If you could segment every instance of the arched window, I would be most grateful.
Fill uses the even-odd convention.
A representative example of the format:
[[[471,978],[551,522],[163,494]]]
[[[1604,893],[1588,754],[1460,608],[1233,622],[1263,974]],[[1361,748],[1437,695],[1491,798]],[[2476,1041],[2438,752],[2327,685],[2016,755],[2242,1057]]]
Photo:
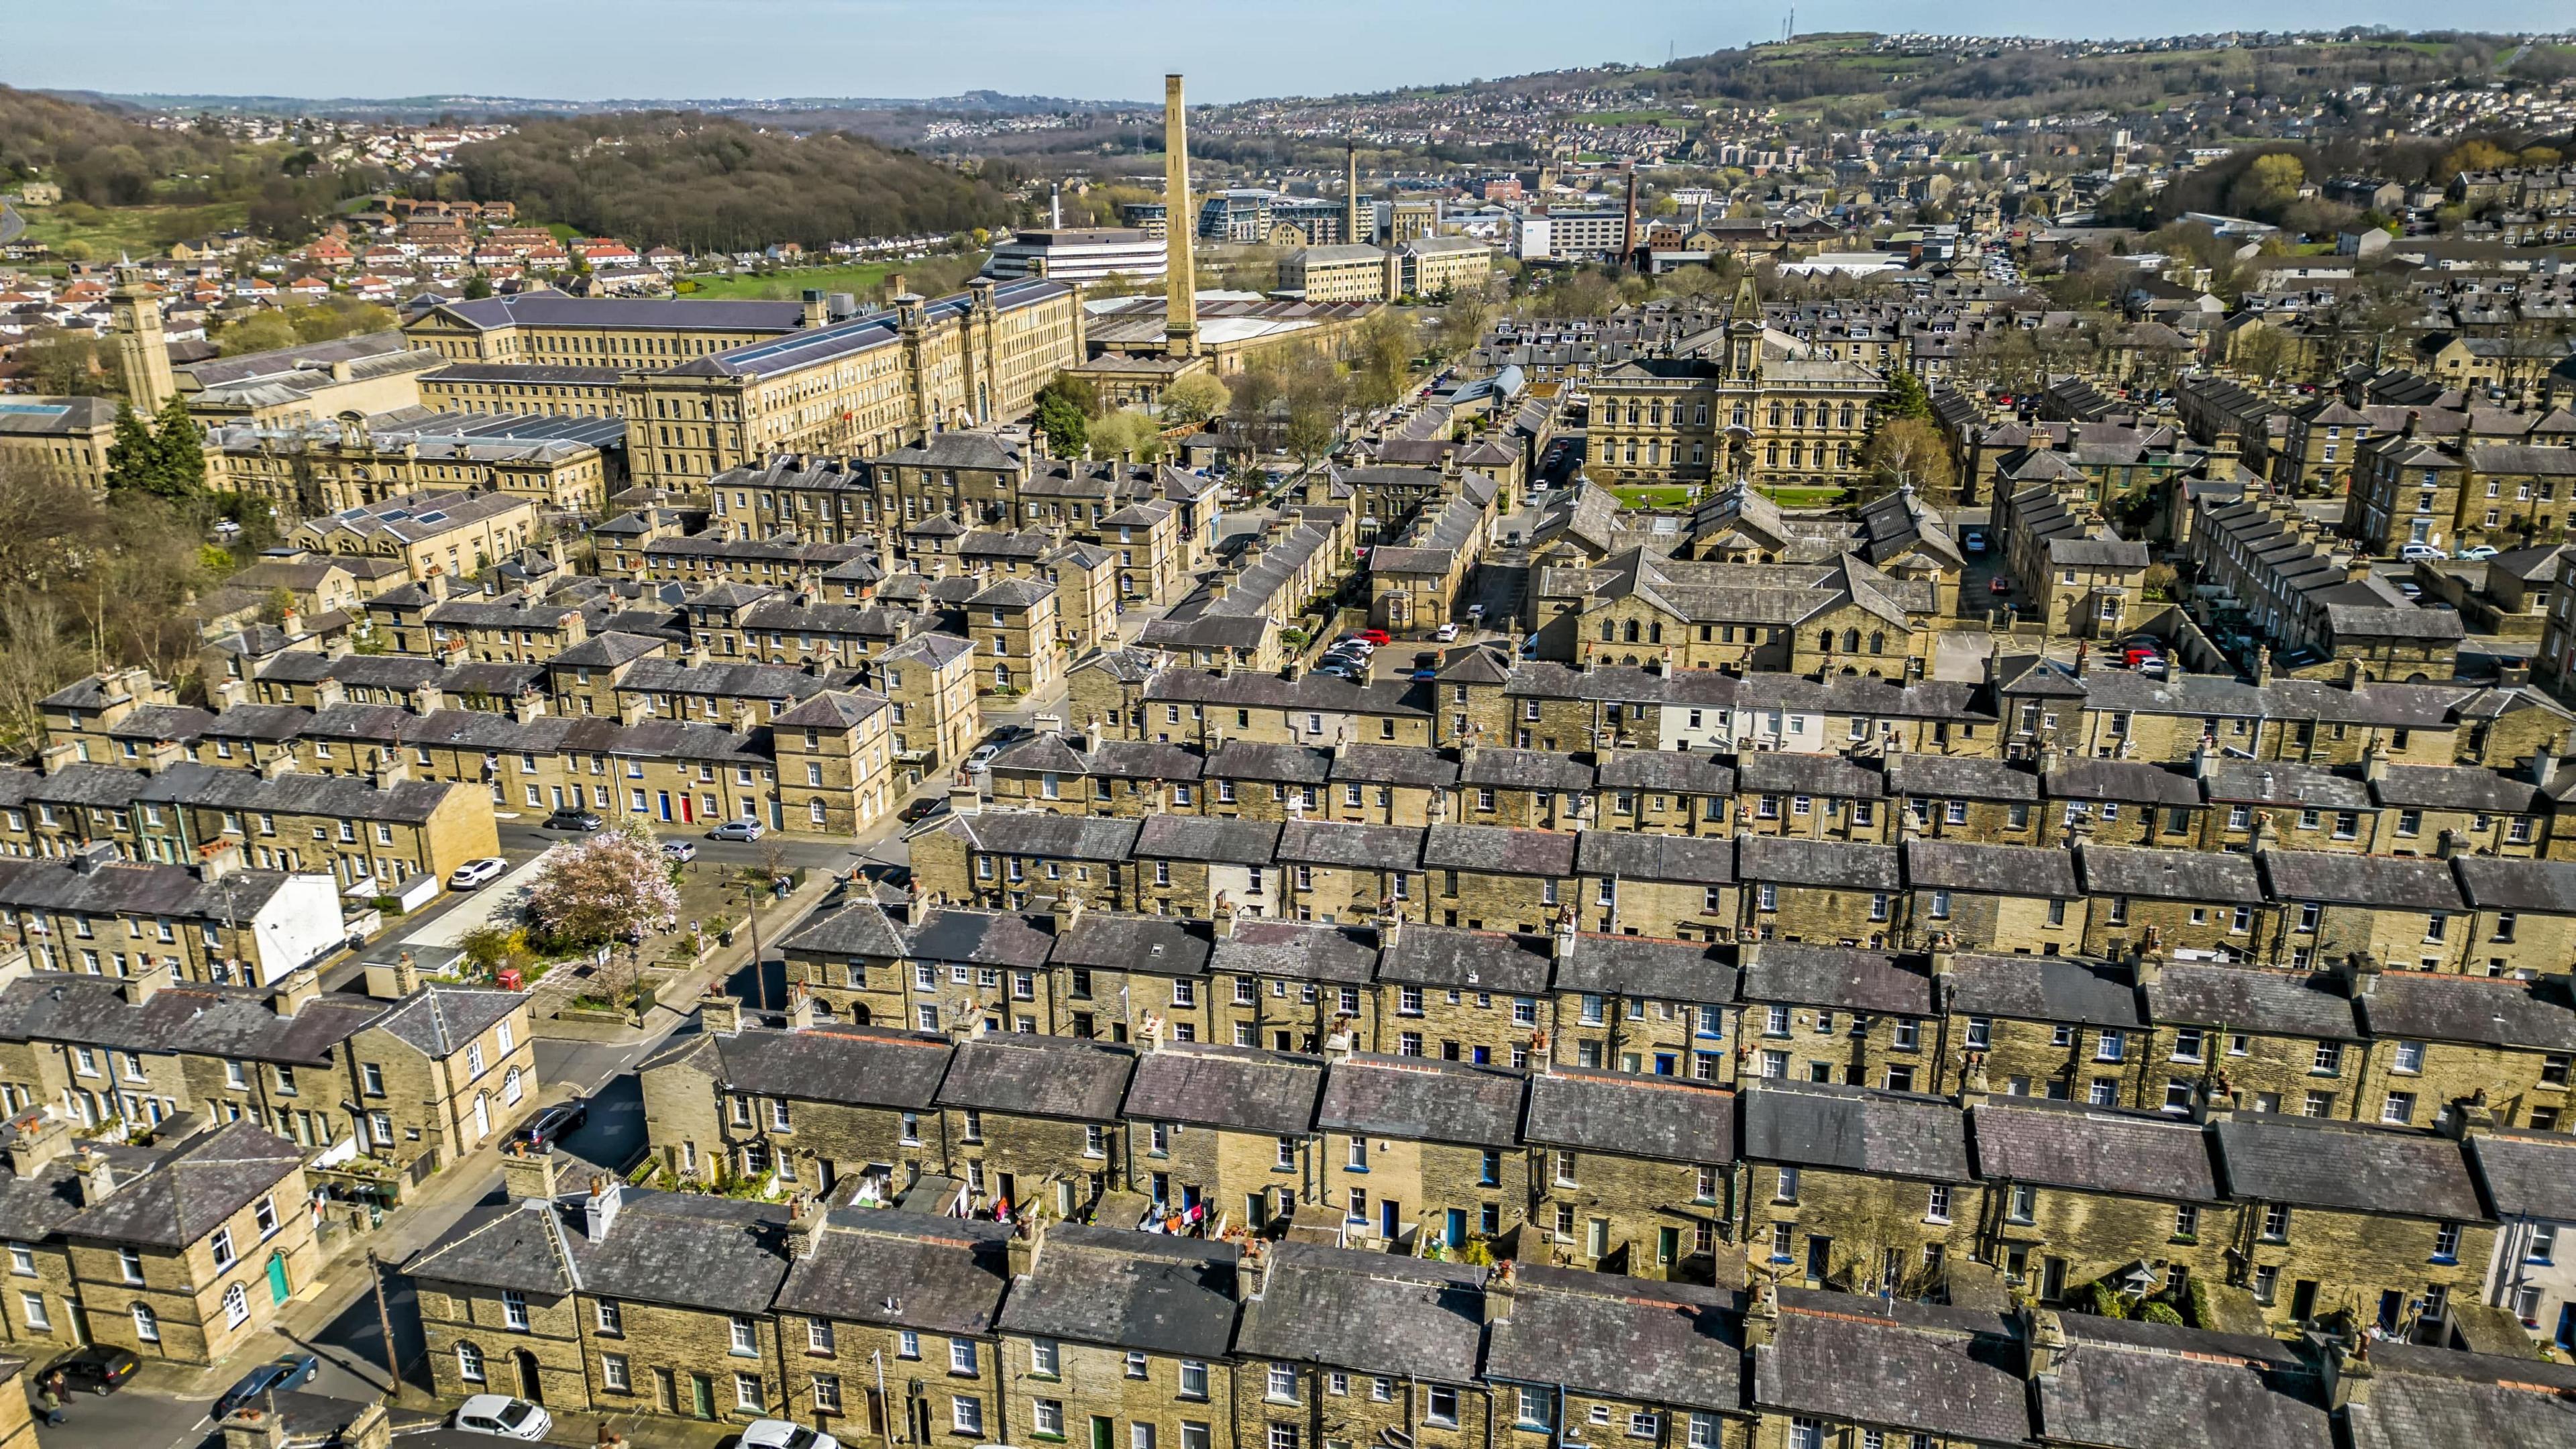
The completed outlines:
[[[241,1283],[235,1282],[227,1288],[223,1296],[223,1306],[227,1326],[238,1327],[245,1323],[249,1316],[248,1295]]]
[[[1601,642],[1616,642],[1616,622],[1606,618],[1601,622],[1600,635]]]
[[[1857,629],[1847,629],[1844,634],[1843,653],[1858,653],[1860,646],[1860,638]]]
[[[1649,634],[1649,642],[1659,644],[1663,642],[1663,629],[1660,622],[1655,622],[1650,625]]]
[[[456,1347],[457,1368],[460,1380],[467,1383],[481,1384],[486,1380],[483,1354],[477,1346],[468,1342],[459,1342]]]
[[[1639,621],[1632,619],[1625,622],[1624,632],[1625,642],[1635,643],[1640,641],[1640,625]]]
[[[1820,631],[1818,642],[1819,651],[1830,656],[1834,648],[1834,634],[1830,628]]]
[[[1883,632],[1874,631],[1869,638],[1869,652],[1874,655],[1884,654],[1885,636]]]
[[[149,1305],[137,1303],[132,1306],[131,1314],[138,1341],[156,1344],[160,1339],[156,1313]]]
[[[521,1069],[512,1065],[505,1074],[503,1096],[506,1104],[516,1104],[525,1095]]]

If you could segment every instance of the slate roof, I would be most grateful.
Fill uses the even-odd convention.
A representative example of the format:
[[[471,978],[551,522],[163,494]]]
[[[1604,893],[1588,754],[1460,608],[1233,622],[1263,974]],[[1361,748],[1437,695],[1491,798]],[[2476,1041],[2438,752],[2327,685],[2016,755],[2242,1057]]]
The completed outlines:
[[[454,986],[434,982],[391,1006],[372,1024],[434,1059],[442,1059],[463,1050],[495,1025],[528,1005],[529,998],[522,992]]]
[[[2021,1354],[2001,1316],[1859,1300],[1846,1295],[1783,1289],[1774,1341],[1755,1351],[1753,1401],[1765,1408],[1914,1430],[1989,1444],[2015,1444],[2030,1438],[2027,1386],[2019,1371]]]
[[[1742,1335],[1732,1291],[1676,1282],[1658,1283],[1524,1263],[1517,1268],[1507,1315],[1493,1325],[1487,1342],[1485,1373],[1489,1379],[1555,1386],[1577,1392],[1706,1410],[1733,1411],[1741,1409]]]
[[[991,853],[1097,861],[1123,861],[1131,857],[1141,824],[1134,820],[1023,811],[985,811],[951,818],[942,829],[965,838],[971,849]]]
[[[1732,884],[1735,880],[1735,843],[1723,837],[1700,837],[1589,829],[1576,832],[1576,872],[1587,877],[1618,877],[1661,882],[1678,882],[1705,886]]]
[[[898,955],[929,962],[956,962],[1030,970],[1046,964],[1055,944],[1053,918],[1004,912],[942,907],[905,932],[908,947]]]
[[[2036,774],[1999,760],[1968,756],[1948,756],[1911,752],[1891,753],[1882,763],[1889,795],[1904,797],[1951,798],[2015,801],[2036,801],[2040,782]]]
[[[2576,1136],[2562,1133],[2472,1133],[2465,1145],[2494,1208],[2500,1216],[2527,1216],[2576,1223]]]
[[[1740,951],[1744,1000],[1818,1005],[1877,1014],[1930,1015],[1934,1006],[1930,977],[1905,967],[1894,956],[1851,948],[1765,941],[1749,952]]]
[[[1722,958],[1715,946],[1703,943],[1610,933],[1575,935],[1570,949],[1559,948],[1553,985],[1560,991],[1625,994],[1675,1002],[1720,1003],[1736,1000],[1739,972]]]
[[[2461,909],[2460,893],[2446,861],[2416,857],[2365,855],[2337,852],[2265,850],[2256,857],[2275,897],[2285,901],[2367,905],[2376,908],[2451,912]]]
[[[2246,856],[2228,853],[2107,847],[2087,844],[2075,848],[2081,877],[2088,893],[2226,904],[2260,904],[2264,898],[2253,861]]]
[[[871,957],[890,959],[906,955],[906,946],[900,929],[882,907],[870,901],[844,907],[826,916],[811,919],[779,944],[782,952]]]
[[[1240,865],[1266,865],[1277,857],[1283,828],[1281,823],[1164,813],[1147,817],[1137,837],[1134,854],[1141,859],[1166,859]]]
[[[1968,954],[1953,959],[1950,1007],[1958,1013],[2135,1029],[2146,1024],[2128,967],[2082,957]]]
[[[719,1090],[766,1096],[920,1111],[935,1105],[952,1056],[952,1044],[940,1037],[855,1026],[832,1026],[783,1031],[759,1028],[708,1036],[722,1068],[715,1081]]]
[[[1970,1130],[1978,1175],[1982,1178],[2192,1202],[2216,1202],[2220,1197],[2205,1131],[2199,1124],[2158,1114],[2123,1112],[2035,1098],[1991,1099],[1970,1109]]]
[[[2421,1449],[2433,1445],[2477,1446],[2481,1449],[2553,1449],[2576,1441],[2576,1375],[2564,1366],[2527,1359],[2506,1359],[2417,1348],[2385,1341],[2372,1347],[2374,1377],[2367,1401],[2349,1406],[2346,1416],[2352,1449]]]
[[[180,983],[162,987],[141,1004],[128,1004],[117,979],[46,971],[16,980],[0,991],[0,1040],[57,1042],[150,1053],[189,1053],[224,1058],[320,1065],[334,1047],[384,1016],[387,1004],[368,998],[327,993],[307,1000],[292,1018],[277,1015],[268,990]]]
[[[2056,1372],[2036,1380],[2038,1429],[2050,1441],[2133,1449],[2331,1449],[2336,1442],[2316,1376],[2271,1340],[2067,1314],[2060,1316],[2071,1343]]]
[[[2505,1046],[2559,1053],[2576,1052],[2576,1010],[2570,1007],[2563,978],[2523,981],[2405,971],[2383,971],[2371,978],[2357,1006],[2371,1035]]]
[[[2222,1180],[2231,1196],[2374,1214],[2398,1213],[2475,1222],[2485,1218],[2459,1143],[2447,1137],[2266,1113],[2242,1115],[2218,1123],[2214,1129]]]
[[[1236,1315],[1239,1248],[1232,1243],[1058,1223],[1048,1231],[1029,1273],[1014,1282],[1003,1307],[999,1326],[1006,1333],[1062,1339],[1206,1359],[1225,1357],[1231,1345]]]
[[[1322,1130],[1508,1149],[1514,1145],[1521,1118],[1524,1076],[1507,1070],[1433,1058],[1354,1054],[1330,1069],[1315,1124]]]
[[[88,1206],[61,1224],[64,1234],[172,1248],[194,1244],[300,1169],[306,1151],[245,1121],[235,1121],[193,1141],[136,1178],[116,1183],[107,1197]],[[299,1211],[301,1204],[292,1200],[278,1203],[280,1213]]]
[[[82,1195],[70,1142],[56,1156],[21,1176],[4,1153],[0,1153],[0,1235],[21,1242],[42,1241],[83,1210]],[[131,1182],[173,1154],[172,1148],[143,1148],[112,1144],[91,1144],[93,1151],[106,1156],[115,1182]],[[9,1123],[3,1140],[14,1143],[21,1134],[15,1123],[31,1114],[23,1112]]]
[[[1209,923],[1155,915],[1131,915],[1087,910],[1068,930],[1059,925],[1050,964],[1179,976],[1204,974],[1211,954],[1214,933]]]
[[[1237,916],[1232,936],[1218,939],[1213,956],[1213,969],[1218,972],[1307,980],[1346,985],[1364,984],[1372,979],[1378,954],[1377,933],[1372,928],[1342,924]]]
[[[1565,832],[1464,825],[1434,825],[1425,832],[1420,863],[1424,870],[1454,869],[1502,874],[1562,877],[1573,873],[1576,840]]]
[[[775,1305],[780,1310],[952,1335],[979,1336],[991,1331],[1008,1284],[1007,1244],[1014,1230],[1008,1225],[879,1209],[846,1208],[829,1212],[816,1236],[810,1256],[794,1261],[779,1289]]]
[[[1329,776],[1334,783],[1349,781],[1438,789],[1457,784],[1459,768],[1455,760],[1430,750],[1379,744],[1348,744],[1335,750]]]
[[[1894,847],[1825,840],[1753,835],[1739,838],[1738,873],[1743,880],[1845,890],[1893,891],[1899,888],[1899,853]]]
[[[1287,1240],[1274,1251],[1259,1296],[1246,1304],[1236,1342],[1237,1352],[1253,1358],[1319,1364],[1454,1384],[1476,1380],[1484,1330],[1483,1267]]]
[[[1954,1183],[1971,1181],[1964,1116],[1946,1099],[1821,1084],[1788,1085],[1764,1080],[1744,1089],[1743,1154],[1750,1159]]]
[[[1932,888],[1979,893],[2067,899],[2080,895],[2071,854],[2062,849],[1983,844],[1960,841],[1916,839],[1902,845],[1907,883],[1916,890]]]
[[[1026,1034],[990,1034],[958,1046],[937,1097],[942,1107],[1103,1122],[1116,1119],[1137,1054],[1130,1048],[1076,1038]]]
[[[2246,1029],[2321,1039],[2352,1040],[2360,1036],[2351,1003],[2325,974],[2260,968],[2176,963],[2165,967],[2143,990],[2150,1019],[2163,1024],[2180,1023]]]
[[[1140,1057],[1128,1088],[1123,1115],[1132,1120],[1178,1122],[1277,1136],[1303,1135],[1311,1130],[1325,1072],[1322,1058],[1211,1043],[1169,1043]]]
[[[1420,827],[1291,820],[1280,828],[1276,857],[1281,864],[1297,863],[1381,871],[1414,869],[1422,864],[1426,830]]]
[[[1735,1094],[1676,1078],[1558,1068],[1532,1077],[1524,1136],[1530,1142],[1613,1153],[1624,1156],[1699,1165],[1723,1165],[1735,1160]]]
[[[1438,987],[1531,996],[1546,993],[1550,978],[1549,944],[1547,938],[1424,924],[1405,924],[1383,946],[1377,974],[1380,980]]]

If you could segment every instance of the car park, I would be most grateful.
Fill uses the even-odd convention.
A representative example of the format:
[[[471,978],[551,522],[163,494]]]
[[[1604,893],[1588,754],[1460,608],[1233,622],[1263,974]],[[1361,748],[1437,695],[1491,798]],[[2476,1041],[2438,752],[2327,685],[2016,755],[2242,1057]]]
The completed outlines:
[[[525,1400],[498,1394],[478,1394],[467,1398],[452,1415],[451,1426],[462,1431],[531,1441],[542,1440],[552,1427],[552,1418],[544,1408]]]
[[[586,811],[570,809],[560,809],[551,813],[545,820],[543,828],[584,833],[595,832],[602,828],[603,822],[599,815]]]
[[[718,840],[754,842],[760,840],[765,832],[765,828],[759,821],[750,819],[736,819],[721,823],[709,832],[710,838]]]
[[[310,1382],[318,1374],[319,1360],[313,1353],[285,1355],[257,1366],[242,1376],[215,1401],[211,1416],[219,1421],[237,1407],[254,1403],[273,1390],[289,1390]]]
[[[468,861],[452,872],[447,882],[448,889],[461,892],[475,890],[506,873],[510,865],[504,858],[488,857]]]
[[[47,1363],[34,1377],[33,1382],[43,1382],[58,1373],[62,1375],[66,1388],[74,1391],[85,1390],[96,1395],[107,1395],[122,1387],[140,1367],[140,1359],[131,1352],[108,1345],[93,1344],[61,1355]]]
[[[685,863],[693,860],[697,852],[697,847],[693,842],[681,841],[672,841],[661,844],[661,851],[665,858],[675,862]]]

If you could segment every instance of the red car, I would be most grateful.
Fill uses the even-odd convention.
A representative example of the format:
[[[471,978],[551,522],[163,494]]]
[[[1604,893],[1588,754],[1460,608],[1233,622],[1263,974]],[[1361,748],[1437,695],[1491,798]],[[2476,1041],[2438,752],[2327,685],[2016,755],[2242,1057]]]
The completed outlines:
[[[1993,577],[1989,583],[1989,592],[1999,595],[2012,593],[2013,585],[2008,579],[2001,577]]]
[[[1355,637],[1372,645],[1382,647],[1392,643],[1391,635],[1387,631],[1379,629],[1356,630]]]

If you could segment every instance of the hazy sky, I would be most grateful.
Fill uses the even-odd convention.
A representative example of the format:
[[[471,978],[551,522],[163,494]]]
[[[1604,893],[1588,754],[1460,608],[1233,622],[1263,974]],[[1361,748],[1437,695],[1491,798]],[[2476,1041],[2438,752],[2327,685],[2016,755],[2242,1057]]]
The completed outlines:
[[[365,96],[465,93],[573,99],[945,95],[969,89],[1113,99],[1158,100],[1165,70],[1188,72],[1193,101],[1367,90],[1405,83],[1487,77],[1614,60],[1648,62],[1777,36],[1789,5],[1714,4],[1704,0],[1312,0],[1217,3],[1164,0],[362,0],[10,0],[0,46],[0,84],[126,92]],[[1970,7],[1920,0],[1806,0],[1797,10],[1798,29],[1950,30],[1972,25],[2049,34],[2150,34],[2376,23],[2525,32],[2572,23],[2568,0],[2355,0],[2177,0],[2118,8],[2067,5]]]

